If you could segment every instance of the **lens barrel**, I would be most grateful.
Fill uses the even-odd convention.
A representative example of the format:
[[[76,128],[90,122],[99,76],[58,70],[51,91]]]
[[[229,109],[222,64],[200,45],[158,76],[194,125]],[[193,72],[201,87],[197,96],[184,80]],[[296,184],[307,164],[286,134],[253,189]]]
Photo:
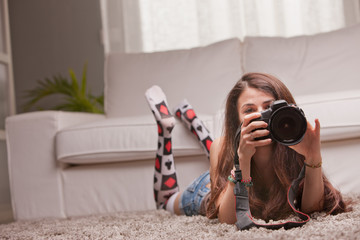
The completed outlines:
[[[303,138],[305,134],[307,127],[307,122],[302,110],[296,107],[287,105],[288,106],[281,107],[273,111],[269,119],[269,125],[268,127],[272,138],[276,141],[282,144],[287,146],[294,145],[298,144]]]
[[[290,105],[284,100],[278,100],[273,102],[269,108],[261,112],[261,116],[250,121],[263,121],[269,124],[267,128],[269,130],[270,134],[266,136],[255,138],[255,140],[261,140],[271,138],[281,144],[288,146],[295,145],[302,141],[303,138],[307,129],[307,121],[304,114],[302,110],[295,105]],[[256,129],[252,131],[260,130],[261,129]]]

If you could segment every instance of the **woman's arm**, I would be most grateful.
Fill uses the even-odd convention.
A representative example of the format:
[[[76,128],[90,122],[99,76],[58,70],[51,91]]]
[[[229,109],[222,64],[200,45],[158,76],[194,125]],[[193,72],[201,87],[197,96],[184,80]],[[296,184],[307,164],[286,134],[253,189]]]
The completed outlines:
[[[235,150],[237,150],[239,156],[240,170],[242,171],[242,175],[243,179],[250,179],[250,168],[251,158],[256,151],[256,147],[259,147],[269,145],[271,143],[271,139],[259,140],[255,140],[255,138],[260,137],[267,136],[270,132],[267,130],[255,130],[258,129],[262,129],[267,127],[267,123],[261,121],[257,121],[250,123],[252,119],[260,117],[260,113],[252,113],[245,116],[242,126],[240,137],[239,148]],[[219,208],[218,218],[220,222],[232,224],[236,222],[235,197],[233,191],[234,187],[234,183],[228,181],[226,187],[221,194],[216,202],[216,207],[220,207]],[[213,142],[211,147],[210,154],[210,176],[214,176],[216,174],[215,170],[219,161],[218,157],[223,143],[223,139],[218,139]],[[228,174],[230,175],[230,171]]]
[[[236,222],[235,207],[235,199],[233,191],[234,183],[228,181],[227,185],[223,191],[220,195],[215,203],[216,208],[219,208],[218,217],[219,221],[222,223],[234,224]],[[217,167],[219,158],[218,158],[223,142],[223,138],[218,138],[212,143],[210,151],[210,178],[215,180],[215,174],[216,174],[215,170]]]
[[[305,175],[303,192],[302,197],[301,210],[306,213],[310,213],[323,210],[324,200],[324,184],[322,175],[321,162],[322,164],[320,137],[320,124],[318,118],[315,121],[315,128],[308,122],[308,128],[306,133],[302,142],[296,145],[291,147],[297,152],[305,157],[304,161],[307,165],[314,166],[319,166],[317,167],[306,167]]]

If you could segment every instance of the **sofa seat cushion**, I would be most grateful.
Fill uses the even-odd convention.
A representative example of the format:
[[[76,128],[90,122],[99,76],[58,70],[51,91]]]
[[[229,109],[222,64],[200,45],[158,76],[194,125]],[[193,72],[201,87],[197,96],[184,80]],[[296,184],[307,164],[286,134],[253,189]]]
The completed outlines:
[[[61,130],[56,134],[56,157],[58,161],[73,164],[89,164],[109,162],[116,162],[149,159],[154,158],[156,153],[158,140],[157,127],[153,116],[148,115],[146,116],[115,118],[109,118],[100,121],[79,125]],[[195,137],[185,126],[180,120],[176,119],[176,124],[172,134],[173,139],[172,143],[174,156],[187,156],[204,154],[203,150]],[[199,117],[211,132],[213,129],[213,117],[208,115],[199,115]]]
[[[331,141],[354,138],[360,138],[360,112],[357,107],[360,105],[360,90],[354,90],[352,91],[338,91],[338,92],[298,96],[296,99],[297,103],[303,110],[309,122],[314,126],[314,119],[317,118],[320,120],[321,130],[321,141]]]

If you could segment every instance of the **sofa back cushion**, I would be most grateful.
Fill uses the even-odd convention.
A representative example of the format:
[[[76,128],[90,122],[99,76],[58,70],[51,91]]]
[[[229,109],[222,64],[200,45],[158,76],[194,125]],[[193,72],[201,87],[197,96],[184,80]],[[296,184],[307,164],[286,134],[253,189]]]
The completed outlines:
[[[352,106],[360,106],[360,90],[353,90],[351,91],[341,91],[329,93],[323,93],[319,94],[298,96],[296,99],[297,103],[303,110],[308,121],[313,125],[316,118],[320,120],[321,131],[320,133],[322,142],[331,141],[337,141],[345,139],[360,138],[360,112]]]
[[[105,109],[108,117],[138,116],[150,113],[144,94],[145,90],[155,84],[160,86],[166,94],[170,107],[175,107],[182,99],[187,98],[197,112],[212,114],[216,112],[223,104],[228,92],[242,75],[241,66],[241,43],[239,39],[230,39],[207,46],[184,50],[179,50],[151,53],[124,54],[118,53],[112,54],[107,57],[105,67]]]
[[[360,24],[339,30],[310,36],[304,36],[288,38],[274,37],[248,37],[244,39],[243,59],[245,72],[251,72],[258,71],[273,74],[281,79],[295,96],[299,95],[341,91],[356,89],[360,89],[360,49],[359,45],[360,41]]]

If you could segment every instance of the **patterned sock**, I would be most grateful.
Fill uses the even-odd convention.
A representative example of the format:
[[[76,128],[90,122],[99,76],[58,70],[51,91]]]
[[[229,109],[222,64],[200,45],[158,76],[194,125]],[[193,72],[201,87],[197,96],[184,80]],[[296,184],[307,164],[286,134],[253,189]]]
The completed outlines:
[[[196,136],[204,150],[208,158],[209,158],[210,152],[210,147],[213,141],[211,134],[205,126],[203,122],[197,117],[192,107],[185,98],[175,110],[175,112],[176,116],[182,120],[186,125],[191,132]]]
[[[179,191],[172,152],[171,132],[175,124],[175,119],[168,110],[166,97],[161,88],[157,86],[153,86],[146,91],[145,95],[151,109],[156,120],[158,128],[158,147],[155,161],[154,182],[154,196],[156,203],[158,209],[162,208],[166,209],[167,200],[175,193]]]

